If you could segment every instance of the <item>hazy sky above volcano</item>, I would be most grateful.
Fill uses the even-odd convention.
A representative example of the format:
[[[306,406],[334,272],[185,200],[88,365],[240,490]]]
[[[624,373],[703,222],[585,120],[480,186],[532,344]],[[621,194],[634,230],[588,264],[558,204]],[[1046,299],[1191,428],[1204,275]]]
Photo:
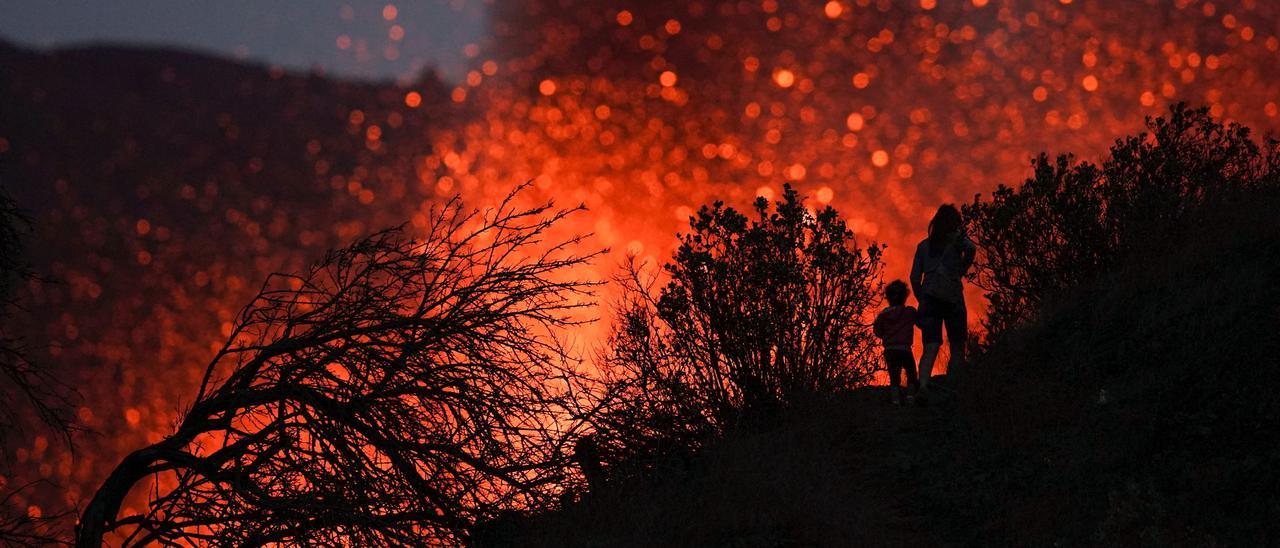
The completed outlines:
[[[411,2],[320,0],[289,2],[277,0],[221,0],[214,2],[183,0],[129,0],[121,2],[20,0],[0,0],[0,38],[28,47],[51,48],[101,43],[178,47],[299,69],[321,67],[331,74],[364,78],[412,77],[424,66],[438,66],[447,78],[456,79],[467,65],[463,49],[485,36],[487,10],[483,0],[415,0]]]

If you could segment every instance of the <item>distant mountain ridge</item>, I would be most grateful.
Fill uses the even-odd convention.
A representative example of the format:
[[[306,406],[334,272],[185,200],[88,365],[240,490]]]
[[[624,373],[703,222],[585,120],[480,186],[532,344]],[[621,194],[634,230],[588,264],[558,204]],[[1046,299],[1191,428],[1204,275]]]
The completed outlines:
[[[39,431],[13,439],[4,452],[16,456],[14,479],[46,477],[67,488],[71,498],[84,495],[118,454],[169,428],[173,414],[193,391],[209,347],[270,272],[295,270],[361,233],[406,222],[435,191],[412,180],[415,160],[430,152],[426,133],[455,116],[446,85],[430,76],[405,88],[391,83],[352,82],[246,64],[197,52],[100,45],[36,53],[0,42],[0,183],[31,213],[34,230],[27,247],[35,270],[57,282],[31,288],[29,338],[50,351],[35,357],[84,393],[80,421],[94,433],[80,437],[76,461],[58,444],[39,439]],[[407,107],[403,98],[411,89],[423,98],[419,109]],[[18,504],[45,502],[61,495],[48,493]],[[368,127],[379,126],[375,140]]]

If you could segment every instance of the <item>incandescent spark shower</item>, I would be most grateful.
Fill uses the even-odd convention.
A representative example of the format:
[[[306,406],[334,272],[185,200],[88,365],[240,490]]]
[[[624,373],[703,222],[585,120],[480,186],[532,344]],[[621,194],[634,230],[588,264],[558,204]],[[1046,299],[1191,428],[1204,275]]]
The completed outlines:
[[[585,277],[608,280],[626,255],[661,264],[697,207],[718,199],[741,207],[757,196],[776,198],[789,181],[815,204],[838,207],[862,243],[884,243],[887,277],[905,277],[914,244],[938,202],[960,203],[1027,177],[1029,159],[1043,151],[1096,159],[1117,135],[1132,133],[1177,100],[1208,107],[1214,117],[1268,132],[1280,126],[1280,4],[1258,0],[1021,0],[643,1],[506,0],[488,3],[489,34],[463,50],[470,68],[456,83],[424,74],[393,83],[354,82],[178,52],[106,47],[36,53],[0,45],[0,174],[33,217],[32,265],[58,282],[28,284],[29,339],[49,342],[35,357],[83,395],[72,414],[89,432],[76,434],[74,452],[35,425],[8,439],[6,487],[48,480],[8,501],[32,516],[82,506],[113,465],[129,450],[167,435],[199,383],[203,365],[228,336],[235,316],[270,272],[299,270],[331,248],[390,225],[424,230],[431,209],[456,193],[476,205],[498,201],[518,182],[533,181],[530,198],[589,208],[566,226],[612,252],[583,271]],[[402,55],[413,26],[391,6],[381,10],[386,36],[334,35],[334,47],[388,58]],[[605,331],[599,326],[581,331],[575,344],[589,352]],[[969,320],[976,326],[984,310],[974,305]]]

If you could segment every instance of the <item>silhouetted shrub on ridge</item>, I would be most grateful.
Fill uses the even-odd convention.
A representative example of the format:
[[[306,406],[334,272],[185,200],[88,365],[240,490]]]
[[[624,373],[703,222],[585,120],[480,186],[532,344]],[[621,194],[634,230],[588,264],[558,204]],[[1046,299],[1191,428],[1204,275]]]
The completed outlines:
[[[875,356],[870,352],[872,337],[863,313],[876,302],[882,265],[878,246],[859,247],[840,215],[831,206],[812,212],[793,188],[786,186],[782,199],[771,206],[763,197],[753,202],[754,219],[720,202],[702,207],[691,221],[691,233],[679,235],[680,247],[663,271],[671,279],[655,293],[655,278],[633,263],[622,281],[625,291],[618,305],[614,330],[603,358],[609,387],[596,421],[597,432],[619,460],[691,448],[707,436],[720,434],[753,417],[768,416],[771,411],[866,383],[875,367]]]
[[[1204,108],[1192,109],[1181,103],[1173,106],[1168,117],[1147,118],[1147,132],[1117,140],[1100,166],[1063,154],[1052,160],[1044,153],[1031,162],[1035,174],[1016,189],[1000,185],[986,202],[979,197],[963,207],[970,235],[981,245],[975,276],[990,302],[986,323],[989,335],[994,336],[1032,317],[1050,299],[1087,281],[1131,250],[1175,240],[1174,231],[1195,229],[1181,222],[1192,209],[1248,190],[1276,186],[1280,173],[1280,150],[1276,141],[1268,138],[1262,146],[1252,141],[1248,127],[1215,121]]]
[[[1154,134],[1121,140],[1102,166],[1041,158],[1034,177],[1018,190],[1002,188],[992,202],[970,206],[972,230],[993,253],[982,276],[999,276],[1005,325],[966,371],[953,399],[938,398],[928,410],[887,410],[875,389],[856,392],[824,409],[788,413],[771,429],[740,429],[704,445],[683,471],[614,487],[597,497],[528,523],[507,545],[733,545],[1262,546],[1280,538],[1279,455],[1265,434],[1280,426],[1280,401],[1269,388],[1280,383],[1272,352],[1280,338],[1280,190],[1274,142],[1252,147],[1243,128],[1218,124],[1203,112],[1176,107],[1171,118],[1150,121]],[[655,360],[646,347],[666,340],[653,332],[664,325],[655,313],[638,313],[623,338],[641,333],[625,357]],[[647,400],[697,416],[697,406],[678,407],[695,391],[676,374],[647,378],[671,393]],[[658,425],[683,424],[674,412]]]

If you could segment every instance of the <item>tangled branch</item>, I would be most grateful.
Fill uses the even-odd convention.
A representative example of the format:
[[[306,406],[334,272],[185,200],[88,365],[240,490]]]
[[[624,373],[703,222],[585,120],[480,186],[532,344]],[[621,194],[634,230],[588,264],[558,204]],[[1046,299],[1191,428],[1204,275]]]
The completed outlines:
[[[581,322],[579,310],[590,305],[594,283],[574,279],[572,270],[596,256],[576,253],[581,237],[549,242],[548,229],[581,208],[555,210],[551,203],[527,208],[516,206],[518,189],[493,210],[465,212],[456,197],[432,215],[423,240],[408,239],[401,228],[381,232],[331,254],[303,275],[273,275],[239,318],[225,346],[213,357],[194,402],[170,437],[128,455],[102,485],[82,515],[77,536],[80,546],[98,546],[107,534],[118,535],[123,545],[158,543],[387,545],[452,542],[465,538],[469,526],[505,510],[539,507],[555,500],[570,436],[567,355],[557,331]],[[145,512],[117,515],[128,492],[149,476],[155,479]]]

